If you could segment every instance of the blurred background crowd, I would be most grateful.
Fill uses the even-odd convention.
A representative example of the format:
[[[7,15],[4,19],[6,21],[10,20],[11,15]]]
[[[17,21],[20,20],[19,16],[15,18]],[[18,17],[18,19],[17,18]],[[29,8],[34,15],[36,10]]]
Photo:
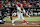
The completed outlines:
[[[40,7],[40,0],[0,0],[0,7],[11,7],[15,5],[15,1],[16,3],[19,2],[24,6],[27,7],[29,7],[33,8],[34,6],[34,8],[39,7]]]
[[[29,13],[27,12],[31,11],[31,15],[40,15],[40,0],[0,0],[0,7],[13,7],[18,3],[21,3],[22,5],[25,9],[27,13]],[[8,9],[10,8],[6,8]],[[14,10],[15,10],[16,9],[14,9]],[[30,10],[30,9],[31,9],[32,10]],[[16,16],[16,13],[15,14]],[[13,9],[13,8],[12,8],[12,9]]]

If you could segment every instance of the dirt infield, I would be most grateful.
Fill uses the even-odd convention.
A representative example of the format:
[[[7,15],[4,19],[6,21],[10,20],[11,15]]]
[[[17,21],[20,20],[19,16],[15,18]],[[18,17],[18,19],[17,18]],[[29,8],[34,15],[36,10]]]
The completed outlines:
[[[12,21],[7,21],[7,23],[1,24],[0,23],[0,27],[40,27],[40,21],[36,22],[38,21],[34,22],[36,21],[32,22],[31,20],[28,24],[26,24],[22,21],[16,21],[14,26],[11,22]]]

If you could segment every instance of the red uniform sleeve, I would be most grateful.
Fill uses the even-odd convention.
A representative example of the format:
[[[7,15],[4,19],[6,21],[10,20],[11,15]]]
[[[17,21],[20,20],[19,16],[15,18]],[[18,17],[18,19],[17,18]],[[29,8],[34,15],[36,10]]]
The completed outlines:
[[[0,5],[1,8],[3,6],[1,5]]]

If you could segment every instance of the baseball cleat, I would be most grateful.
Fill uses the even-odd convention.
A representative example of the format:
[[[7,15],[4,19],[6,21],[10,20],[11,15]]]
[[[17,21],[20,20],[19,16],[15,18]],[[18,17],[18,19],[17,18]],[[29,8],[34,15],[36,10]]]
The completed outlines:
[[[14,23],[14,20],[12,20],[12,23]]]
[[[26,23],[21,23],[24,24],[28,24],[30,22],[24,22]]]
[[[25,22],[27,24],[30,22]]]

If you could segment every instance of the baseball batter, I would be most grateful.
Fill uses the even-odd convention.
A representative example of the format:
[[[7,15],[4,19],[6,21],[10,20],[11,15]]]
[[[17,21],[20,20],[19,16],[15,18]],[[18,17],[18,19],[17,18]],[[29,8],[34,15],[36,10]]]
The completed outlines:
[[[23,17],[23,12],[25,13],[25,11],[24,8],[22,7],[20,3],[18,3],[18,5],[16,5],[17,6],[17,16],[18,18],[14,20],[12,20],[12,23],[14,23],[14,21],[16,21],[19,20],[20,18],[21,17],[24,20],[25,23],[29,23],[24,19],[24,17]],[[23,9],[21,10],[21,9]],[[23,11],[22,11],[23,10]]]

